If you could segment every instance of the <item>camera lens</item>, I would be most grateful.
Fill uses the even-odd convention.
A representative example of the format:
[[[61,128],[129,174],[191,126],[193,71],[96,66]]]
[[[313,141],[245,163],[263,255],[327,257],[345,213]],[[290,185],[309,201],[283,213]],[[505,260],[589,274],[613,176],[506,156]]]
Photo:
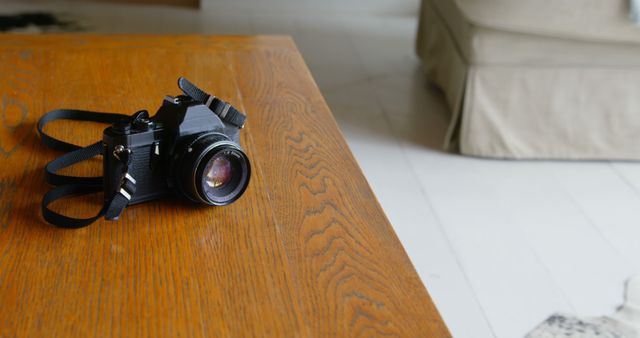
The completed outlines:
[[[186,143],[176,151],[180,152],[174,163],[178,168],[173,174],[179,176],[174,178],[179,189],[185,196],[194,201],[210,205],[225,205],[231,203],[239,198],[245,190],[248,184],[250,176],[250,166],[247,156],[238,145],[228,139],[225,135],[216,133],[198,135],[193,141]]]

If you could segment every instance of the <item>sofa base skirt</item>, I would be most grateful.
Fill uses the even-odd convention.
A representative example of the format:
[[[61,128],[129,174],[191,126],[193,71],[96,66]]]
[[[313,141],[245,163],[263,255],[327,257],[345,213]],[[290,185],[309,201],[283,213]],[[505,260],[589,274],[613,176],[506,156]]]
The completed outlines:
[[[461,153],[478,156],[524,159],[610,159],[633,160],[640,159],[640,82],[640,69],[609,69],[587,68],[470,66],[468,69],[461,112],[457,125],[460,131],[449,136],[455,137]]]

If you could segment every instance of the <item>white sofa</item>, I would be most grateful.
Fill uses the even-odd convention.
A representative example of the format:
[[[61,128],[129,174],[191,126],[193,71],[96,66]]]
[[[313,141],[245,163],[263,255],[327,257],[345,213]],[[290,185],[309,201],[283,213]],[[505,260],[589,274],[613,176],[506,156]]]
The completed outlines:
[[[423,0],[418,34],[417,49],[430,79],[443,89],[453,115],[446,146],[468,155],[504,158],[535,159],[640,159],[640,28],[629,17],[630,0]]]

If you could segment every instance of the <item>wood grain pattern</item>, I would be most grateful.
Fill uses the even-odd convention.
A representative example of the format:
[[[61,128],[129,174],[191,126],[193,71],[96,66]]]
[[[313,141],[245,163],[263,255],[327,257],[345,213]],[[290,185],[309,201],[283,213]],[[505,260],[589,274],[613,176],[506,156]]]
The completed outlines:
[[[0,336],[259,337],[358,337],[363,336],[449,337],[447,330],[349,150],[325,102],[290,37],[142,36],[109,36],[65,35],[57,36],[0,36],[0,87],[2,91],[0,151]],[[146,108],[153,112],[166,94],[177,93],[175,79],[183,75],[248,112],[248,123],[242,134],[242,144],[252,161],[254,171],[251,184],[240,201],[225,207],[196,207],[178,200],[165,200],[128,207],[119,222],[100,221],[79,230],[60,230],[44,223],[39,214],[40,198],[48,190],[41,173],[45,163],[60,154],[42,147],[33,127],[38,117],[47,110],[63,107],[127,113]],[[102,136],[99,124],[55,123],[49,129],[53,135],[86,144]],[[79,216],[95,212],[100,198],[63,200],[53,206]],[[69,169],[76,174],[100,173],[100,160]]]

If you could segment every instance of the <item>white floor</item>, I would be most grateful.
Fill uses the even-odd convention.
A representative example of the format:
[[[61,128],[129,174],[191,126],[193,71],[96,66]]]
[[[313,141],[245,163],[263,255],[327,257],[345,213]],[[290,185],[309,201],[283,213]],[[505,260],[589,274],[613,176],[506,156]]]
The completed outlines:
[[[440,151],[449,117],[440,94],[426,82],[413,51],[418,0],[364,0],[340,1],[282,0],[272,1],[246,0],[221,2],[205,0],[202,10],[78,3],[72,6],[22,3],[15,5],[1,2],[5,12],[20,8],[53,8],[78,18],[93,31],[101,32],[247,34],[291,34],[295,39],[330,106],[364,172],[453,335],[461,338],[520,337],[556,310],[588,316],[610,314],[622,301],[623,281],[640,270],[640,166],[634,163],[588,162],[517,162],[467,158]]]

